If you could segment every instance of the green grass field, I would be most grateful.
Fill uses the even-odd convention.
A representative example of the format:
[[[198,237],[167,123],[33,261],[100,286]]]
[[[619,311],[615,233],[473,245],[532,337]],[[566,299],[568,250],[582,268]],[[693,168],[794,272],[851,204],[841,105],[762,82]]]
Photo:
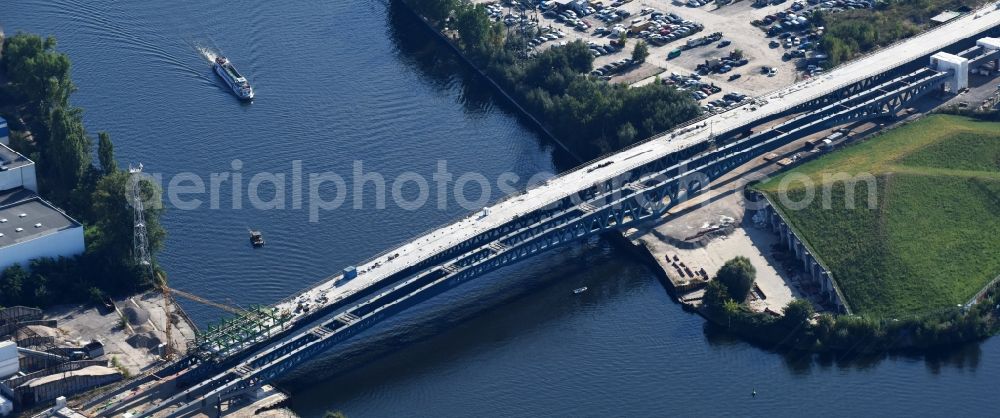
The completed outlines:
[[[831,269],[848,302],[856,312],[880,316],[895,316],[922,312],[962,304],[1000,273],[1000,124],[953,116],[935,115],[802,165],[758,186],[776,203],[799,234]],[[829,180],[838,173],[871,182],[858,181],[852,189],[845,182]],[[814,199],[806,205],[795,204],[809,195],[805,182],[814,183]],[[875,189],[873,204],[869,209],[869,186]],[[852,195],[855,205],[852,210],[847,203]]]

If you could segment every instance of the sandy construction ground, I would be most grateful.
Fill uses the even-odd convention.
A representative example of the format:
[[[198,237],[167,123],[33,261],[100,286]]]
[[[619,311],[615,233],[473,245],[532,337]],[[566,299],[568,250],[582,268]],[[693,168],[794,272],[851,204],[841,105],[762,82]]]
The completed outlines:
[[[105,357],[109,360],[113,357],[133,374],[137,374],[155,364],[160,360],[159,356],[145,349],[132,347],[126,340],[132,335],[121,325],[120,317],[115,313],[103,313],[92,307],[58,307],[48,310],[45,314],[46,319],[53,319],[57,321],[57,342],[64,342],[70,345],[82,345],[94,339],[102,341],[105,346]],[[156,292],[149,292],[142,295],[135,296],[129,300],[119,300],[119,305],[125,306],[134,303],[149,312],[148,326],[163,338],[166,322],[162,295]],[[171,336],[175,346],[180,352],[187,349],[188,340],[193,340],[195,336],[193,328],[182,320],[172,325]]]

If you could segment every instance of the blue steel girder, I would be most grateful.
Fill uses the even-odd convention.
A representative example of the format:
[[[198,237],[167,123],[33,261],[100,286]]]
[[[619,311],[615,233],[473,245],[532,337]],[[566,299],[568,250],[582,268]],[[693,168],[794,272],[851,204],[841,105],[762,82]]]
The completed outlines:
[[[793,113],[805,111],[826,105],[850,97],[868,90],[873,86],[881,84],[886,80],[898,75],[902,70],[897,68],[869,77],[865,78],[828,94],[795,106],[792,109]]]
[[[856,107],[840,112],[834,117],[830,119],[829,125],[837,125],[849,122],[853,122],[885,116],[892,115],[903,109],[910,103],[927,93],[941,88],[951,73],[947,72],[936,72],[909,85],[887,92]]]
[[[1000,59],[1000,50],[994,50],[982,52],[973,58],[971,58],[969,63],[970,69],[977,66],[984,64],[989,61],[994,60]]]

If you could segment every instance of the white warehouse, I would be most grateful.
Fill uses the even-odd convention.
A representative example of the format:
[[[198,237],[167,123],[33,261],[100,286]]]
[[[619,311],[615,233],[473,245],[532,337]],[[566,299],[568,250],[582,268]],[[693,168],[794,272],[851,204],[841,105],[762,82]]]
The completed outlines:
[[[27,267],[30,260],[45,257],[57,258],[61,256],[69,257],[83,253],[85,249],[83,226],[50,203],[37,195],[37,181],[34,162],[0,143],[0,270],[17,263]]]
[[[31,259],[46,257],[57,258],[61,256],[70,257],[84,252],[84,229],[82,225],[54,206],[26,189],[19,188],[0,193],[0,268],[5,268],[16,263],[26,267]]]

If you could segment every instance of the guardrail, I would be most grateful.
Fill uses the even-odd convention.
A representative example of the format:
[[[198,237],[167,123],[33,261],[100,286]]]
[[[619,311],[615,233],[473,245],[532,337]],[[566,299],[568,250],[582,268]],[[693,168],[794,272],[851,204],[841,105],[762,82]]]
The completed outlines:
[[[1000,275],[992,280],[971,298],[965,305],[966,308],[970,307],[976,303],[985,296],[986,293],[1000,285]]]

